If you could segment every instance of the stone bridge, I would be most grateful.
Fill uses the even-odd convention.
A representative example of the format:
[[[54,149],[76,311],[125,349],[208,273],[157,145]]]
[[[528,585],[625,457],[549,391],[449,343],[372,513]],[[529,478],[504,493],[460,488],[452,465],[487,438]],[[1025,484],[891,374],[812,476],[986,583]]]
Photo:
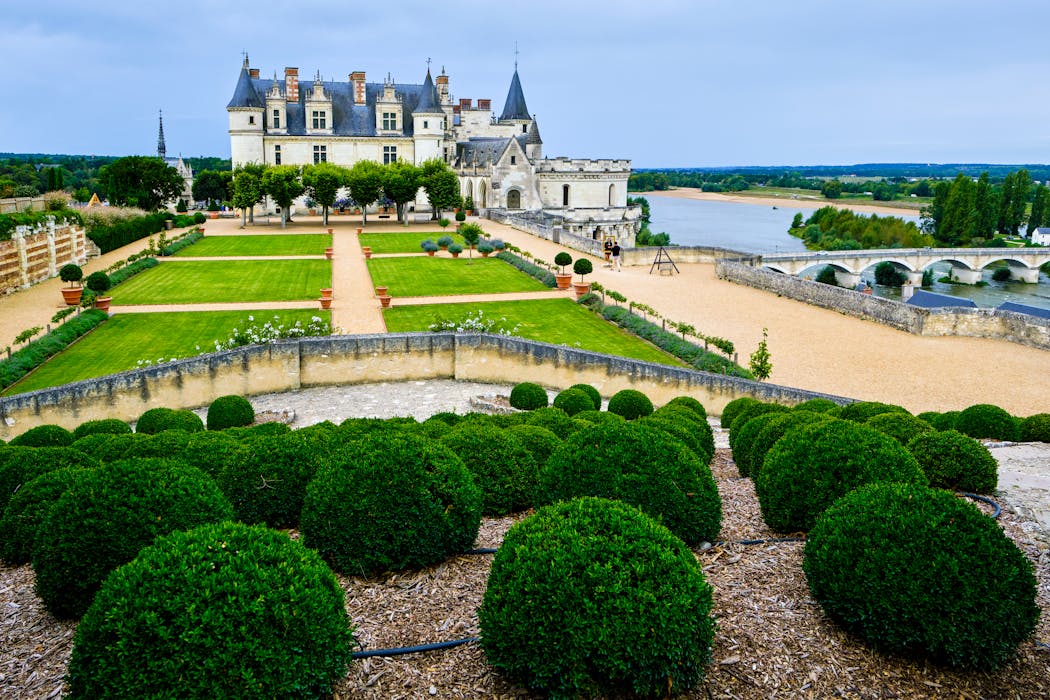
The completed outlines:
[[[830,265],[835,271],[839,286],[851,288],[858,283],[864,270],[883,262],[889,262],[906,274],[911,283],[919,285],[924,270],[937,263],[949,263],[952,268],[951,275],[963,283],[973,284],[981,280],[982,270],[991,264],[1005,262],[1009,267],[1012,279],[1030,283],[1038,283],[1040,266],[1050,262],[1050,247],[1027,248],[948,248],[882,249],[851,251],[824,251],[800,253],[784,253],[764,254],[753,259],[753,265],[796,276],[812,267]]]

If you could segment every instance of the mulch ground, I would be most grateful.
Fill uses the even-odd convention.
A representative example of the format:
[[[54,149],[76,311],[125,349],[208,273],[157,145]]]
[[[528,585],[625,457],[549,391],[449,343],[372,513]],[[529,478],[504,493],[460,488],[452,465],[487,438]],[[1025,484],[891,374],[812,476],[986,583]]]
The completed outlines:
[[[1039,587],[1038,602],[1044,614],[1033,638],[1021,644],[1013,660],[993,674],[953,671],[915,660],[878,654],[835,627],[810,597],[802,568],[803,544],[719,545],[695,552],[713,589],[718,628],[713,655],[705,680],[687,698],[1050,698],[1050,650],[1035,643],[1050,642],[1050,548],[1031,521],[1005,509],[999,523],[1034,564]],[[462,639],[479,633],[476,612],[484,592],[491,555],[462,555],[425,570],[392,574],[374,580],[339,576],[360,646],[368,650]],[[76,624],[48,616],[33,592],[33,571],[28,566],[0,569],[0,698],[49,698],[59,696]],[[505,681],[488,666],[479,645],[471,643],[443,651],[356,660],[336,689],[335,698],[516,698],[533,696]],[[712,466],[724,503],[723,537],[726,541],[776,537],[762,522],[751,481],[738,478],[727,449],[719,449]],[[496,548],[511,525],[525,515],[485,520],[476,546]]]

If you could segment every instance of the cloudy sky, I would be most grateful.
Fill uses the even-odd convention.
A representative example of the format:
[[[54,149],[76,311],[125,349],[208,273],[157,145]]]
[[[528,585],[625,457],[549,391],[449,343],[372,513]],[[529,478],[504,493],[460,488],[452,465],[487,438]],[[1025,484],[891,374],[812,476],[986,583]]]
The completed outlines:
[[[244,50],[264,77],[296,65],[304,78],[344,79],[352,70],[365,70],[371,82],[391,73],[397,82],[422,82],[430,56],[436,73],[446,68],[454,97],[488,97],[501,110],[519,46],[519,71],[529,108],[538,118],[548,155],[631,158],[636,167],[680,167],[927,162],[1050,163],[1050,3],[1045,0],[649,0],[531,0],[524,2],[300,0],[296,2],[203,0],[163,3],[152,0],[41,0],[31,3],[5,3],[0,19],[0,64],[6,67],[0,111],[0,151],[122,155],[155,153],[157,109],[163,109],[169,154],[229,156],[226,106],[234,88]]]

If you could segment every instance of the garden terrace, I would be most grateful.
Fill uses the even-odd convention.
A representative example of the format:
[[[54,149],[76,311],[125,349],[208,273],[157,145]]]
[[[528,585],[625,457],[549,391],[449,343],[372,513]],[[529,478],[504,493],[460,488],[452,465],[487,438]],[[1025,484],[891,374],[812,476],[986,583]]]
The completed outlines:
[[[368,259],[368,269],[374,284],[378,286],[386,286],[392,296],[432,296],[513,292],[548,291],[547,287],[501,260],[494,258],[482,258],[475,251],[473,260],[461,255],[459,259],[423,256],[419,257]]]
[[[324,260],[247,261],[243,260],[218,261],[177,261],[171,260],[142,274],[113,290],[113,305],[185,304],[231,302],[261,302],[316,299],[320,289],[331,286],[331,262]]]
[[[326,247],[332,247],[332,236],[327,234],[267,235],[233,235],[207,236],[196,243],[180,250],[172,257],[232,257],[255,256],[301,256],[310,255],[323,256]]]
[[[435,241],[442,236],[449,236],[454,242],[464,245],[464,239],[453,229],[448,231],[426,232],[406,232],[364,233],[358,235],[360,246],[370,247],[373,254],[381,255],[385,254],[418,253],[422,252],[421,243],[428,239]]]

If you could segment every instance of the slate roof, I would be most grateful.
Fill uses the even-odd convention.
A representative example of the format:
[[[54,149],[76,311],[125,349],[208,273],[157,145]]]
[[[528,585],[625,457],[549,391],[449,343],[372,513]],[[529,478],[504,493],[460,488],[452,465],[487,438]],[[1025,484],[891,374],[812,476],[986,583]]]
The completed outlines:
[[[915,291],[912,297],[908,300],[907,304],[924,308],[960,307],[973,308],[977,308],[977,304],[971,300],[927,291],[919,289]]]
[[[999,305],[998,309],[1000,310],[1026,314],[1042,318],[1050,319],[1050,309],[1041,308],[1019,303],[1006,301]]]
[[[475,165],[486,166],[494,164],[505,149],[510,139],[498,137],[473,137],[465,141],[457,142],[457,157],[461,168]]]
[[[515,69],[510,86],[503,111],[500,118],[502,120],[529,120],[531,117],[526,104],[517,70]]]
[[[240,73],[233,97],[226,108],[248,107],[253,108],[263,108],[265,104],[264,100],[260,98],[255,86],[259,81],[253,81],[249,74],[248,67],[244,65]]]
[[[542,144],[542,140],[539,133],[538,128],[537,121],[534,119],[531,123],[524,142],[526,144]]]
[[[432,114],[444,116],[445,114],[440,105],[440,98],[431,77],[429,68],[424,83],[420,90],[419,102],[412,114]]]

